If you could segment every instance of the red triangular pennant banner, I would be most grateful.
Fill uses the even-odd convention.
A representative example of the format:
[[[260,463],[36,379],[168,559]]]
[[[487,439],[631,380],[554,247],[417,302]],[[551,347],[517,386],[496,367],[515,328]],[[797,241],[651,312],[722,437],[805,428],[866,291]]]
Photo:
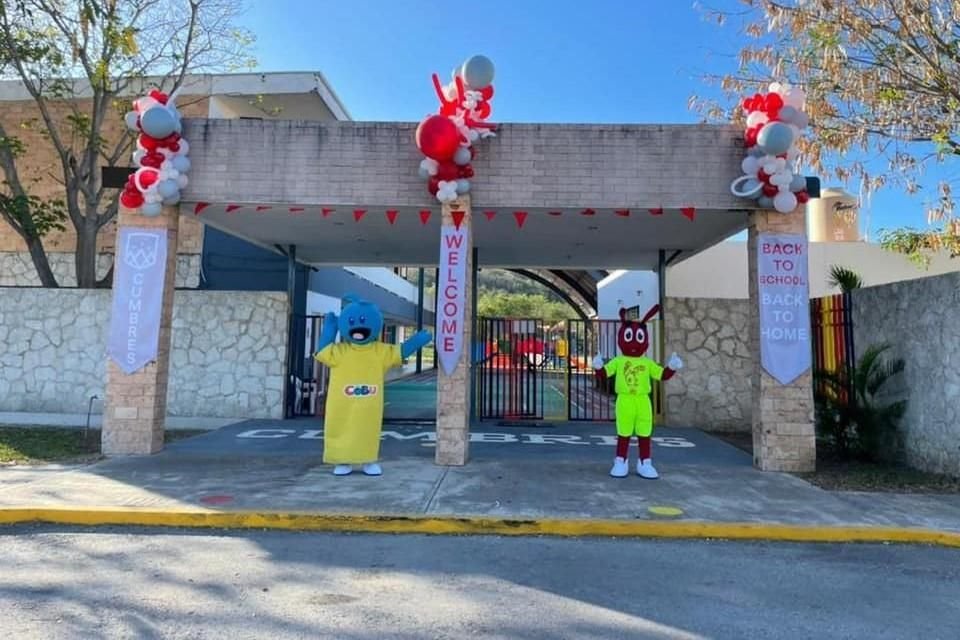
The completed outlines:
[[[695,207],[685,207],[681,209],[682,216],[683,215],[690,220],[693,221],[695,217],[696,211]]]
[[[630,215],[630,210],[628,209],[618,209],[620,210],[615,210],[615,214],[620,217],[629,217]]]
[[[299,213],[304,211],[304,208],[300,207],[290,207],[288,212],[295,213]]]
[[[195,215],[200,215],[201,212],[209,206],[209,203],[203,202],[198,202],[195,206],[195,207],[194,211]]]
[[[354,218],[355,222],[359,222],[364,216],[366,214],[366,210],[359,209],[355,209],[353,213]]]
[[[269,210],[273,207],[270,206],[262,205],[256,207],[256,211],[259,212]]]
[[[232,204],[226,206],[225,211],[228,213],[232,213],[232,212],[242,208],[242,206],[240,205],[236,205]]]
[[[659,207],[657,208],[652,208],[648,209],[649,213],[652,215],[656,216],[663,215],[663,208]]]
[[[334,209],[330,208],[322,208],[321,211],[322,216],[325,218],[329,217],[329,215],[335,211]]]
[[[581,211],[581,215],[588,216],[593,216],[596,214],[595,210],[588,208]]]
[[[464,211],[452,211],[451,214],[455,227],[459,230],[463,222],[466,212]]]
[[[484,211],[483,213],[486,218],[488,221],[492,221],[495,217],[496,215],[496,211]]]
[[[528,216],[528,212],[524,211],[515,211],[514,214],[518,228],[522,229]]]
[[[398,214],[398,210],[386,210],[386,217],[390,225],[394,225],[396,221]]]
[[[432,214],[431,210],[420,210],[419,215],[422,225],[426,225],[430,219]]]

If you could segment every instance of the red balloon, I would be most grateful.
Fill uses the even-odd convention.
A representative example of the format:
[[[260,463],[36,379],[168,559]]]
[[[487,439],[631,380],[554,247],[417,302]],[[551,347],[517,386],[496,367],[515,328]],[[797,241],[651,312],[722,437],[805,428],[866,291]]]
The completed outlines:
[[[459,177],[464,178],[470,178],[474,177],[474,170],[472,166],[468,164],[460,168]]]
[[[487,102],[481,102],[476,108],[478,118],[481,120],[485,120],[490,116],[491,112],[491,105]]]
[[[120,200],[121,204],[128,209],[135,209],[143,205],[144,201],[143,195],[137,192],[124,191],[121,195]]]
[[[765,183],[769,184],[769,182],[771,175],[766,173],[763,169],[760,169],[758,173],[758,180]]]
[[[490,85],[480,90],[481,95],[485,101],[489,101],[494,96],[494,90],[493,85]]]
[[[163,162],[165,158],[160,154],[155,152],[152,152],[145,154],[140,163],[140,165],[154,168],[159,169]]]
[[[810,198],[808,192],[804,190],[805,191],[800,191],[795,194],[799,203],[804,204],[808,202]]]
[[[170,150],[174,152],[174,153],[179,152],[180,148],[179,142],[175,142],[169,146]]]
[[[752,147],[757,144],[758,134],[755,129],[751,128],[746,131],[745,136],[745,144],[747,148]]]
[[[455,164],[451,162],[444,162],[439,165],[436,176],[439,180],[448,181],[456,179],[459,174],[459,167]]]
[[[436,195],[439,190],[439,177],[434,176],[429,179],[428,184],[428,190],[431,195]]]
[[[149,188],[151,186],[159,180],[159,172],[151,170],[143,171],[140,173],[139,182],[141,186],[145,189]]]
[[[155,139],[145,134],[140,134],[139,141],[142,147],[148,151],[155,151],[158,147],[158,141]]]
[[[424,155],[440,162],[451,160],[460,143],[460,136],[456,126],[449,118],[439,115],[434,115],[421,122],[416,131],[416,145]]]
[[[150,97],[151,97],[161,104],[166,105],[168,101],[168,95],[156,89],[154,89],[149,93]]]
[[[764,184],[762,190],[763,194],[769,197],[774,197],[780,191],[776,185],[768,184]]]
[[[782,97],[776,93],[771,93],[766,96],[765,107],[766,111],[774,110],[778,111],[784,104]]]

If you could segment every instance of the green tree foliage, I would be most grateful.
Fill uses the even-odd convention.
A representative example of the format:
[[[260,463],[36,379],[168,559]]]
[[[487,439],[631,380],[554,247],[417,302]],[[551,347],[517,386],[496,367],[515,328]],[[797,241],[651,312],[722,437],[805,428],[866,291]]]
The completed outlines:
[[[25,242],[43,286],[58,287],[42,243],[44,235],[69,223],[77,233],[76,276],[79,287],[109,285],[111,277],[96,281],[97,233],[117,215],[119,190],[105,188],[101,179],[101,166],[126,166],[135,141],[130,134],[119,140],[107,140],[104,127],[112,119],[121,120],[135,94],[145,93],[145,78],[154,77],[160,90],[174,92],[191,72],[235,69],[253,64],[247,52],[254,39],[234,22],[242,6],[234,0],[0,0],[0,79],[18,79],[35,104],[38,117],[19,126],[37,130],[56,155],[52,178],[63,185],[63,194],[45,201],[31,194],[39,177],[28,173],[19,165],[29,151],[17,133],[0,126],[0,216]]]
[[[863,286],[863,281],[861,276],[856,272],[848,268],[837,265],[833,265],[830,270],[828,282],[828,286],[839,288],[842,292],[846,293]]]

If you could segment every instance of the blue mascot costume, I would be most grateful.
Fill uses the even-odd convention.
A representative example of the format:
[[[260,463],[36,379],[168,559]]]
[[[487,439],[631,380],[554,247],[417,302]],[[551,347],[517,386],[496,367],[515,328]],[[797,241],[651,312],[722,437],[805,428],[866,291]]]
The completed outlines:
[[[326,314],[315,358],[331,370],[325,414],[323,463],[336,465],[333,472],[337,477],[352,473],[353,465],[360,464],[365,475],[380,476],[383,471],[378,463],[383,415],[385,374],[431,342],[433,336],[427,331],[419,332],[400,345],[385,344],[380,340],[384,317],[374,304],[354,298],[346,298],[340,317],[333,313]],[[335,342],[339,332],[341,341]]]

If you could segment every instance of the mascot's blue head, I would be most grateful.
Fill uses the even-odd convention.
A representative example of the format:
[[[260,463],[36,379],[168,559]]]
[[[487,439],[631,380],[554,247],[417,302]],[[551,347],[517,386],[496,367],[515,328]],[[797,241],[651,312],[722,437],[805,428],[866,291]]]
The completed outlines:
[[[353,297],[349,297],[344,300],[345,304],[339,317],[338,327],[342,340],[348,343],[362,345],[373,343],[379,340],[383,327],[383,317],[380,311],[374,304]]]

